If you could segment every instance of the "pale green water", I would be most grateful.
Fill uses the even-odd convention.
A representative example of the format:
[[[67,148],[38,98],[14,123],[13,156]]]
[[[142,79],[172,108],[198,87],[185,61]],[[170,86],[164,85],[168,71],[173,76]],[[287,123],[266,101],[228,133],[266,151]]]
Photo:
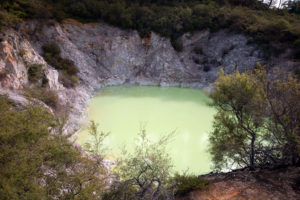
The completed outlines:
[[[166,88],[142,86],[119,86],[115,87],[109,87],[102,89],[100,93],[91,100],[89,107],[89,118],[100,124],[100,129],[106,132],[111,132],[109,138],[107,138],[106,143],[112,153],[116,156],[125,143],[130,148],[134,142],[140,129],[141,125],[146,125],[147,134],[153,139],[157,139],[161,135],[169,133],[176,130],[175,138],[168,144],[168,149],[173,161],[176,171],[183,171],[187,169],[191,172],[197,174],[210,172],[210,157],[207,151],[208,141],[208,133],[211,129],[214,112],[213,108],[206,106],[209,99],[203,92],[199,90],[178,88]],[[79,135],[77,141],[81,144],[85,143],[88,139],[87,131],[82,131]]]

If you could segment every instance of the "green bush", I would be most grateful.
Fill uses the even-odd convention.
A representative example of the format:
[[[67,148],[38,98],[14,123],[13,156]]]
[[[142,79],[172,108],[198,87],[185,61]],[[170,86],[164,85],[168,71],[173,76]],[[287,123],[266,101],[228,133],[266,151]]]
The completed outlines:
[[[34,98],[32,99],[37,99],[43,102],[50,107],[54,109],[56,109],[58,104],[58,97],[57,92],[48,88],[45,88],[36,86],[36,87],[28,89],[25,89],[25,97],[26,95],[29,99]]]
[[[194,190],[204,189],[207,188],[209,181],[195,175],[190,175],[182,174],[184,175],[176,174],[175,174],[174,178],[176,191],[176,195],[184,195]]]
[[[59,80],[65,87],[70,88],[75,87],[77,85],[79,80],[77,76],[75,75],[71,75],[66,72],[66,71],[61,71],[59,75]]]
[[[33,83],[35,83],[39,81],[44,78],[45,75],[41,64],[31,64],[30,66],[29,64],[28,71],[28,80]]]
[[[8,12],[5,10],[1,10],[1,3],[0,5],[0,30],[4,27],[9,26],[13,26],[22,21],[19,17],[12,13]]]
[[[22,106],[22,110],[14,107],[15,103],[9,100],[6,96],[0,95],[0,128],[1,132],[0,137],[0,200],[17,199],[39,200],[40,199],[86,199],[90,200],[97,199],[104,190],[107,185],[106,177],[105,173],[106,169],[101,161],[94,161],[82,156],[80,151],[78,151],[70,140],[70,134],[63,134],[62,129],[63,125],[59,119],[54,116],[46,109],[38,105],[32,105]]]
[[[59,47],[56,43],[52,42],[47,44],[46,44],[42,46],[42,48],[45,54],[48,54],[49,56],[56,57],[60,56],[61,51]]]
[[[61,59],[59,60],[60,62],[61,68],[62,70],[67,72],[70,75],[77,75],[78,71],[78,70],[75,66],[74,62],[72,60],[68,59]]]
[[[177,52],[181,52],[183,50],[183,46],[182,43],[175,39],[170,41],[172,42],[171,43],[173,47]]]
[[[64,58],[60,57],[61,51],[59,47],[56,43],[52,42],[48,44],[46,44],[42,47],[43,51],[43,56],[46,61],[52,66],[56,69],[59,70],[59,79],[65,87],[71,88],[76,86],[78,82],[78,78],[77,76],[78,70],[75,65],[73,61],[69,59]]]

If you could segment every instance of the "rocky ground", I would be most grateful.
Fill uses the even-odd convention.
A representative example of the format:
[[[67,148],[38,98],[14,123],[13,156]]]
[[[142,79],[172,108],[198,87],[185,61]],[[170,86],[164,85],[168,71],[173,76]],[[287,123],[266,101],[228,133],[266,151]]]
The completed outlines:
[[[300,167],[289,167],[281,167],[273,169],[263,169],[251,172],[247,169],[234,171],[229,173],[211,174],[201,176],[204,178],[209,180],[209,185],[207,189],[199,191],[194,191],[183,197],[179,197],[178,200],[300,200]]]

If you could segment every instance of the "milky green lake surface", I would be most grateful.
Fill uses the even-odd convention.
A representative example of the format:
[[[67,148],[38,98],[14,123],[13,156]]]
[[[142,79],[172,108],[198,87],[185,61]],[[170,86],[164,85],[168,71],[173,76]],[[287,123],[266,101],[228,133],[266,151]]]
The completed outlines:
[[[168,87],[170,88],[143,86],[116,86],[104,88],[91,100],[89,107],[89,119],[97,122],[100,126],[100,130],[111,133],[109,137],[106,139],[105,144],[109,149],[109,157],[112,158],[120,154],[120,150],[125,144],[131,151],[135,142],[141,126],[144,126],[150,138],[156,140],[162,135],[175,131],[175,135],[168,145],[168,150],[173,162],[175,171],[181,172],[188,169],[190,173],[200,174],[209,172],[211,163],[209,153],[207,152],[208,142],[208,133],[212,127],[212,122],[215,111],[207,105],[209,99],[205,93],[200,90]],[[83,144],[90,139],[87,130],[83,130],[78,137],[77,142]]]

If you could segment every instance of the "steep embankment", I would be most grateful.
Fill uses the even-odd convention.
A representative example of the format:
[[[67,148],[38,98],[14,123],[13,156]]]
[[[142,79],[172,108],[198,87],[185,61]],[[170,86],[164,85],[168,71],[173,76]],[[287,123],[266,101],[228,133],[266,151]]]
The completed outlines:
[[[194,191],[184,197],[177,198],[180,200],[285,200],[283,199],[295,200],[299,199],[300,191],[300,167],[281,167],[283,168],[271,169],[266,169],[258,170],[255,172],[251,172],[247,169],[234,171],[233,172],[216,174],[210,174],[202,176],[204,178],[209,180],[208,188],[200,191]]]

